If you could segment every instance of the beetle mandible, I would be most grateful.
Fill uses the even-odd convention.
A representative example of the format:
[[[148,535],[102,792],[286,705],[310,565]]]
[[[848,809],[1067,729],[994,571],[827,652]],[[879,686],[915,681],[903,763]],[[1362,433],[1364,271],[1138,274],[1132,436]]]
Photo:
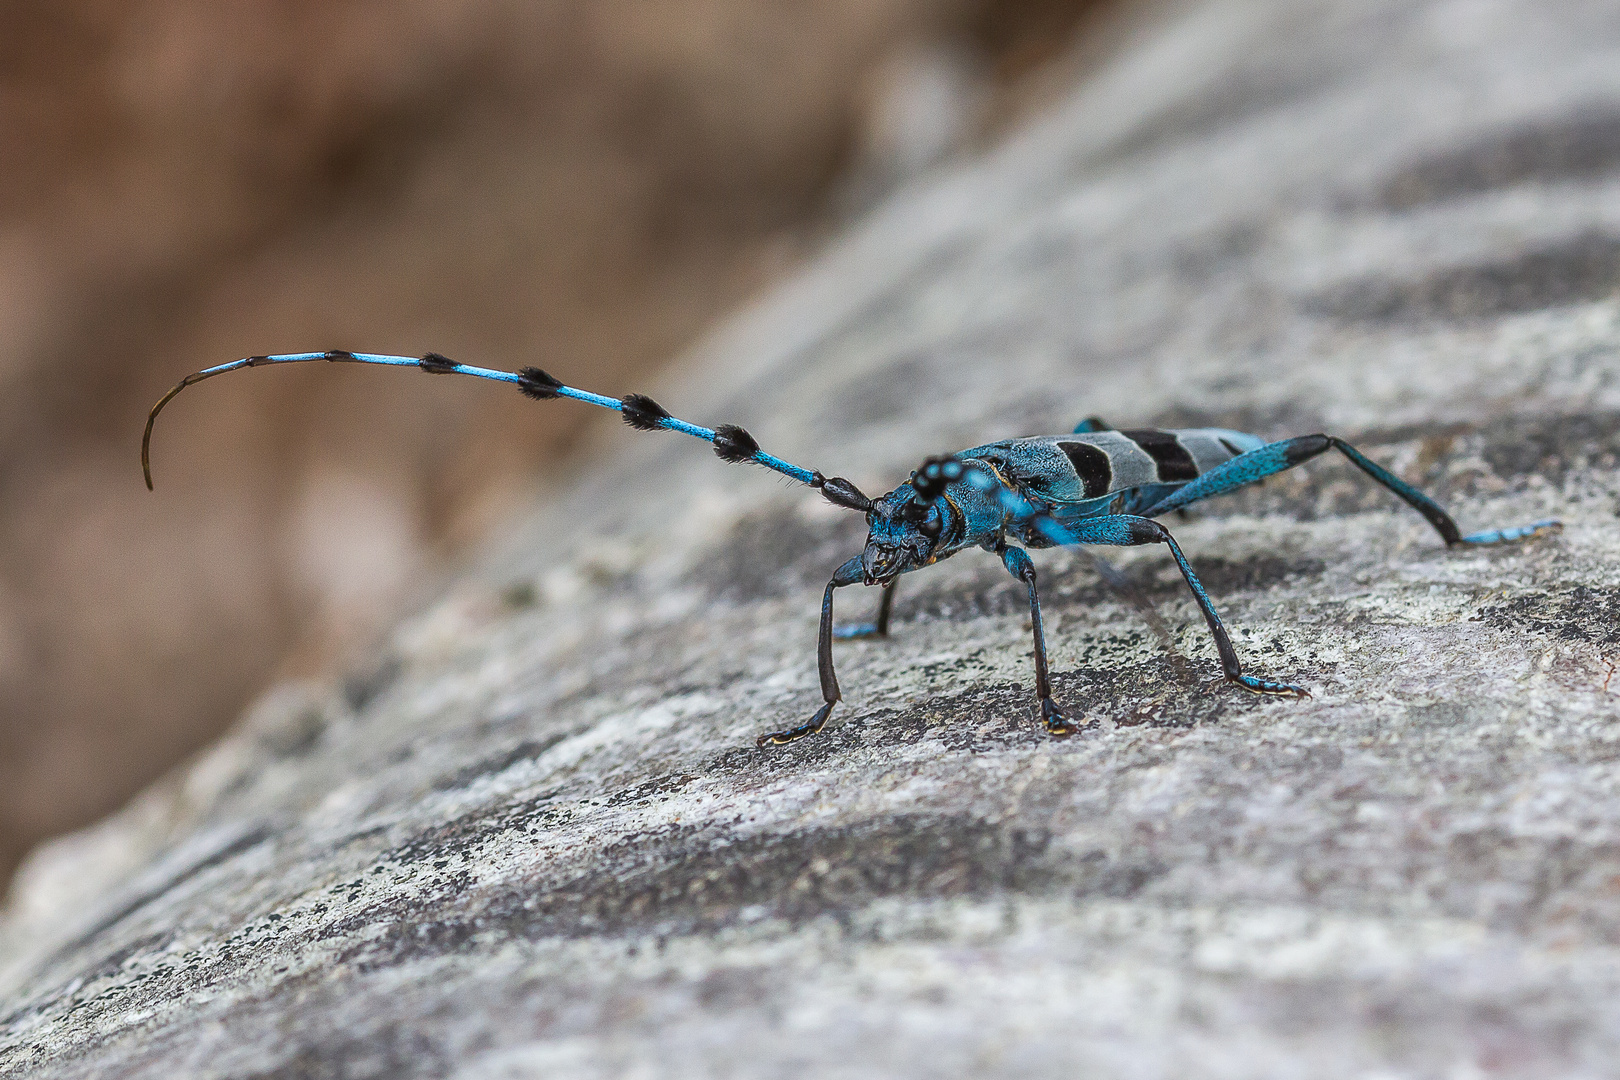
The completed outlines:
[[[733,424],[708,429],[675,418],[650,398],[636,393],[617,399],[570,387],[534,366],[510,372],[462,364],[434,352],[420,357],[330,351],[250,356],[188,375],[157,402],[149,414],[142,442],[142,466],[150,490],[150,439],[158,413],[184,388],[211,377],[245,367],[320,361],[417,368],[431,374],[458,374],[515,385],[533,400],[570,398],[620,412],[626,423],[640,430],[671,430],[701,438],[726,462],[758,464],[818,490],[830,503],[865,514],[870,529],[865,548],[837,568],[823,593],[817,653],[823,703],[805,724],[759,736],[758,746],[785,744],[822,730],[841,695],[831,655],[834,637],[886,636],[896,583],[901,576],[976,546],[1000,557],[1008,572],[1027,587],[1031,614],[1037,699],[1044,726],[1054,736],[1071,735],[1079,728],[1053,703],[1035,569],[1025,549],[1083,545],[1122,546],[1162,543],[1168,548],[1211,630],[1226,681],[1255,693],[1308,698],[1304,687],[1244,673],[1223,623],[1175,539],[1156,517],[1285,471],[1333,449],[1423,515],[1448,546],[1487,545],[1521,540],[1562,529],[1557,520],[1464,535],[1440,505],[1336,436],[1312,434],[1272,442],[1225,428],[1115,430],[1096,418],[1085,420],[1070,435],[1010,438],[927,460],[900,487],[872,500],[848,480],[801,467],[763,452],[749,432]],[[834,632],[833,591],[858,583],[883,587],[875,622]]]

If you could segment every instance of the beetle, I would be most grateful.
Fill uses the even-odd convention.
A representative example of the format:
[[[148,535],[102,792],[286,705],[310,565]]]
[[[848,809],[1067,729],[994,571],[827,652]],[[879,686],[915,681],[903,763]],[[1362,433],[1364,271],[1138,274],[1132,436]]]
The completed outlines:
[[[182,390],[205,379],[246,367],[319,361],[416,368],[430,374],[456,374],[515,385],[532,400],[572,399],[614,410],[634,429],[676,431],[708,441],[722,461],[760,465],[818,490],[831,504],[865,514],[869,530],[864,550],[838,566],[824,590],[816,651],[823,702],[806,724],[760,735],[757,746],[781,745],[821,732],[841,696],[831,654],[834,637],[886,636],[897,579],[975,546],[998,556],[1009,573],[1028,588],[1039,713],[1048,734],[1061,737],[1080,730],[1053,702],[1035,568],[1025,549],[1084,545],[1115,546],[1166,545],[1211,631],[1226,681],[1249,692],[1290,697],[1310,697],[1302,686],[1244,673],[1223,623],[1175,538],[1156,518],[1207,498],[1231,492],[1334,450],[1423,515],[1449,547],[1516,542],[1562,529],[1557,519],[1465,535],[1439,504],[1338,437],[1318,433],[1269,442],[1253,435],[1219,428],[1116,430],[1096,417],[1083,421],[1068,435],[1007,439],[928,459],[903,484],[871,500],[846,478],[825,476],[764,452],[746,429],[728,423],[709,429],[677,419],[645,394],[610,398],[566,385],[535,366],[512,372],[465,365],[433,352],[420,357],[338,351],[251,356],[196,372],[177,383],[149,412],[140,453],[147,486],[151,490],[150,445],[153,427],[161,410]],[[834,590],[858,583],[883,588],[876,621],[834,632]]]

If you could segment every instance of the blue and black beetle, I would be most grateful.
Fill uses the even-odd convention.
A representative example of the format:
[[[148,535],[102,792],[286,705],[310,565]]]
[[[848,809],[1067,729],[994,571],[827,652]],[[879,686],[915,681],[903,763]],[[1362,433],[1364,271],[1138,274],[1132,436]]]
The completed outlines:
[[[897,578],[974,546],[998,555],[1009,572],[1027,586],[1032,619],[1037,700],[1048,733],[1062,737],[1077,730],[1052,701],[1035,568],[1024,549],[1074,545],[1127,546],[1163,542],[1170,551],[1207,621],[1227,680],[1254,693],[1309,697],[1304,688],[1243,673],[1227,632],[1177,542],[1156,517],[1263,479],[1334,449],[1425,517],[1449,546],[1493,544],[1520,540],[1562,528],[1555,519],[1464,536],[1438,503],[1334,436],[1312,434],[1269,443],[1252,435],[1222,429],[1114,430],[1096,418],[1081,423],[1072,434],[1002,440],[926,461],[904,484],[873,501],[847,480],[808,470],[763,452],[749,432],[732,424],[707,429],[675,418],[647,396],[606,397],[567,386],[536,367],[507,372],[460,364],[436,353],[413,357],[333,351],[248,357],[191,374],[152,408],[143,437],[142,465],[151,488],[149,449],[153,425],[162,408],[187,385],[239,368],[285,363],[324,361],[418,368],[433,374],[459,374],[514,384],[533,399],[571,398],[618,411],[627,423],[640,430],[669,429],[707,440],[725,462],[759,464],[821,491],[832,504],[865,513],[870,530],[864,550],[838,567],[824,591],[817,647],[823,703],[807,724],[759,736],[758,745],[780,745],[820,731],[841,696],[832,661],[833,638],[886,635]],[[834,634],[833,590],[859,582],[884,588],[876,621]]]

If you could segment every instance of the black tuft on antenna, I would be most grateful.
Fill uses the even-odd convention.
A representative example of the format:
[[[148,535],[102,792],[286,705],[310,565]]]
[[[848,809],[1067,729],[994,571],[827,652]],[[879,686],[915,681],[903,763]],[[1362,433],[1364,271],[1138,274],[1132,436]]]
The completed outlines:
[[[719,426],[715,431],[713,442],[715,452],[721,459],[730,463],[739,463],[750,459],[760,451],[759,445],[752,435],[740,426],[726,424]]]
[[[624,422],[636,429],[646,431],[657,430],[662,426],[661,421],[670,417],[669,413],[651,398],[640,394],[629,394],[622,399],[621,410]]]
[[[519,369],[519,388],[524,395],[537,400],[549,400],[559,397],[557,390],[564,384],[541,369],[532,366]]]

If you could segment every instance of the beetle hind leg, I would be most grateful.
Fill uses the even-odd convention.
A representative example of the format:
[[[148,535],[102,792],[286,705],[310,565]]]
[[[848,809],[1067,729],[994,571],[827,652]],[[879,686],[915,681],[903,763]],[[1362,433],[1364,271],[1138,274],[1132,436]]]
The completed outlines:
[[[1516,542],[1561,531],[1562,523],[1556,520],[1541,520],[1528,525],[1483,531],[1463,536],[1453,518],[1431,497],[1372,460],[1341,438],[1324,434],[1312,434],[1271,443],[1228,460],[1149,505],[1131,508],[1130,512],[1146,517],[1157,517],[1200,500],[1228,492],[1312,460],[1331,449],[1336,449],[1361,471],[1419,512],[1432,526],[1448,546],[1482,546]]]

